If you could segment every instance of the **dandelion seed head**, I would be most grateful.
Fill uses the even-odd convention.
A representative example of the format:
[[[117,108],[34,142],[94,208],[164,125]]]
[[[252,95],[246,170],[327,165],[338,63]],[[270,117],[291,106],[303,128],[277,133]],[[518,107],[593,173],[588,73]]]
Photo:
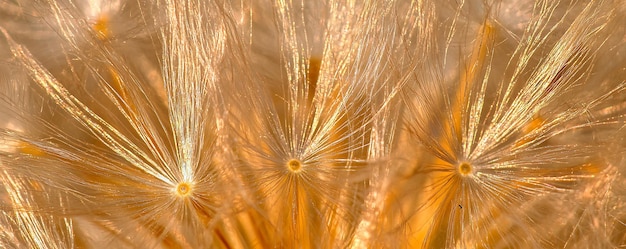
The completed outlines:
[[[473,168],[471,164],[467,162],[461,162],[457,167],[457,171],[460,175],[464,176],[468,176],[468,175],[472,174],[473,170]]]
[[[296,173],[302,171],[302,164],[299,160],[295,159],[292,159],[288,161],[286,165],[288,170],[291,172]]]
[[[191,184],[187,182],[180,182],[176,187],[175,192],[177,196],[182,197],[186,197],[191,195],[193,191],[192,184]]]

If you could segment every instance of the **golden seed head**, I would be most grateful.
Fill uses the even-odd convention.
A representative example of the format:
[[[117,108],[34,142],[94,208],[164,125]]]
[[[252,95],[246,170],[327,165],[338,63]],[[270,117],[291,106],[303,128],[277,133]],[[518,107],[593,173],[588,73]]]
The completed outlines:
[[[190,184],[186,182],[181,182],[183,183],[179,183],[176,188],[176,194],[182,197],[185,197],[191,194],[192,190],[192,189]]]
[[[472,165],[466,162],[463,162],[458,165],[457,170],[462,176],[465,176],[471,174],[473,170],[472,167]]]
[[[292,159],[287,162],[287,168],[292,172],[299,172],[301,169],[302,167],[302,163],[298,160],[296,159]]]

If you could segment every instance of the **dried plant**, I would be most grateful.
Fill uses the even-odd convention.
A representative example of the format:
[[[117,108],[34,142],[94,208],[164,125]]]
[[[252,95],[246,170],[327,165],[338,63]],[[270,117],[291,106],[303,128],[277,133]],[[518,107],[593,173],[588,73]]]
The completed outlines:
[[[0,247],[5,248],[617,248],[626,246],[626,119],[626,6],[618,0],[578,1],[574,0],[454,1],[415,0],[367,1],[329,0],[325,1],[75,0],[0,1],[0,213]]]

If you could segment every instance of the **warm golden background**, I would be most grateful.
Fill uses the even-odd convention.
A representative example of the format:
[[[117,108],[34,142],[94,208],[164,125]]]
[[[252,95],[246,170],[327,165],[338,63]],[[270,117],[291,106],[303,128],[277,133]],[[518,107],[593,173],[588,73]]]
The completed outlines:
[[[0,0],[0,248],[626,248],[626,3],[621,0],[363,0]]]

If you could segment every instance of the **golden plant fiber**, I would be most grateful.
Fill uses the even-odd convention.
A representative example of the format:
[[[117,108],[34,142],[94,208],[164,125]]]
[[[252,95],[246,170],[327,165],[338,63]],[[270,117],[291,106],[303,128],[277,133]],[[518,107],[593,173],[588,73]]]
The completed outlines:
[[[0,248],[626,248],[626,5],[623,0],[318,0],[0,0]]]

